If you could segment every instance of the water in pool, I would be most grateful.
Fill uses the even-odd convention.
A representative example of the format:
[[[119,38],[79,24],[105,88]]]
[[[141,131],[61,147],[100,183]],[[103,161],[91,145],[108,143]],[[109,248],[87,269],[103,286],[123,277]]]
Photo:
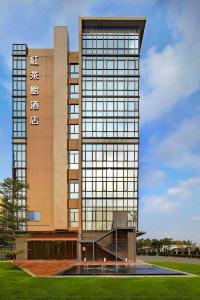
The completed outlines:
[[[58,275],[62,276],[73,275],[181,275],[188,275],[184,273],[179,271],[168,269],[161,267],[150,265],[117,265],[119,266],[113,265],[77,265],[68,269],[63,272],[58,274]]]

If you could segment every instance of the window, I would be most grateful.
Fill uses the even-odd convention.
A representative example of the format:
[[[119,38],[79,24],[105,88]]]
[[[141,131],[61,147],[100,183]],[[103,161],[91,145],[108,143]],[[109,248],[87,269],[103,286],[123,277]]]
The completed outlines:
[[[75,99],[77,99],[79,96],[79,85],[77,84],[70,84],[70,98]]]
[[[75,119],[77,119],[79,115],[78,116],[79,112],[79,105],[70,105],[70,118]]]
[[[25,158],[26,150],[26,145],[24,144],[13,144],[13,167],[16,168],[25,168],[26,166],[26,156]]]
[[[113,219],[113,211],[129,211],[133,215],[137,212],[138,190],[138,148],[137,141],[133,144],[127,144],[126,138],[139,138],[138,120],[139,114],[139,57],[137,57],[138,51],[138,33],[137,29],[131,28],[125,28],[113,31],[108,28],[84,29],[82,35],[82,83],[81,87],[82,91],[82,101],[81,105],[82,125],[80,129],[80,133],[84,139],[118,138],[124,139],[125,143],[106,144],[106,139],[103,144],[98,143],[85,140],[85,142],[82,146],[82,186],[81,190],[82,196],[82,208],[81,212],[82,226],[83,230],[95,230],[102,228],[109,230]]]
[[[13,97],[13,117],[26,117],[26,98],[24,97]]]
[[[29,211],[28,214],[28,220],[31,221],[40,221],[41,217],[41,213],[36,211]]]
[[[73,78],[78,78],[79,74],[79,65],[77,64],[70,64],[70,77]]]
[[[139,132],[138,131],[138,119],[130,118],[109,118],[111,119],[105,118],[83,118],[82,124],[83,132],[83,138],[101,138],[105,137],[107,138],[116,137],[114,138],[134,137],[134,138],[138,137]]]
[[[108,222],[107,228],[110,228],[109,222],[112,220],[112,211],[119,210],[129,211],[132,213],[137,210],[138,184],[138,144],[84,144],[82,147],[82,196],[83,228],[90,230],[100,228],[104,226],[104,222]],[[88,214],[93,212],[92,219]]]
[[[26,57],[20,56],[14,56],[13,59],[13,75],[26,75]]]
[[[13,63],[12,73],[13,77],[12,83],[13,113],[13,126],[12,130],[13,134],[13,138],[26,138],[26,64],[27,46],[24,44],[14,44],[12,53],[13,57],[12,61]],[[13,145],[13,177],[25,183],[26,181],[26,144],[23,143],[21,144],[15,142]],[[17,201],[19,205],[26,205],[26,188],[24,188],[20,191],[19,196]],[[18,213],[19,217],[23,217],[26,218],[26,211],[22,210]],[[20,230],[26,230],[25,225],[25,221],[19,225]]]
[[[13,121],[13,137],[16,138],[22,138],[26,136],[26,118],[14,118]]]
[[[70,139],[78,139],[79,127],[78,125],[70,125]]]
[[[70,180],[70,191],[69,189],[70,195],[70,199],[78,199],[79,195],[79,185],[78,180]]]
[[[78,169],[79,165],[79,152],[77,150],[74,150],[70,151],[69,157],[70,169]]]
[[[26,78],[24,77],[15,76],[14,78],[13,76],[13,96],[26,96]]]
[[[27,45],[25,44],[13,44],[13,55],[19,56],[22,55],[26,55],[27,53]]]
[[[72,228],[74,227],[78,227],[78,209],[70,209],[70,224]]]

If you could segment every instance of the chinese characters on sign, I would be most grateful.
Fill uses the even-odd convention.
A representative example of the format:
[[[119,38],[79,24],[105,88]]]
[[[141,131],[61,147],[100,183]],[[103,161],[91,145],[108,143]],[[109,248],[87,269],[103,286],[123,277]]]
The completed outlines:
[[[31,56],[30,59],[30,65],[38,65],[38,61],[39,57],[37,56]]]
[[[31,86],[31,95],[39,95],[39,87],[37,86]]]
[[[39,110],[39,100],[31,100],[30,106],[30,110],[32,111]],[[30,90],[30,95],[34,95],[35,96],[39,95],[39,86],[35,85],[31,85]],[[31,56],[30,59],[30,65],[33,66],[37,66],[40,64],[38,63],[39,57],[37,56]],[[30,72],[30,80],[39,80],[39,72],[34,70]],[[30,124],[33,125],[38,125],[39,123],[39,117],[37,116],[31,116],[30,119]]]
[[[31,116],[30,120],[30,124],[33,125],[38,125],[39,123],[39,117],[35,116]]]
[[[32,71],[30,74],[30,79],[33,80],[39,80],[39,72],[36,71]]]
[[[34,110],[39,110],[39,101],[34,101],[36,100],[32,101],[31,102],[31,108],[29,109]]]

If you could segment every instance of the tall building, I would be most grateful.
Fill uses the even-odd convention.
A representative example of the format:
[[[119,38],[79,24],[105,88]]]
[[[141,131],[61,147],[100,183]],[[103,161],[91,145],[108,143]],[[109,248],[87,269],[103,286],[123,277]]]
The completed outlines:
[[[13,44],[13,170],[13,177],[28,183],[29,187],[24,193],[26,200],[22,200],[27,208],[27,212],[28,222],[24,226],[29,233],[27,240],[18,240],[18,248],[26,249],[22,257],[32,259],[94,259],[133,260],[135,253],[135,236],[140,234],[138,227],[138,184],[139,110],[139,65],[140,51],[146,19],[142,18],[106,18],[80,17],[79,22],[79,51],[73,52],[69,50],[67,27],[57,25],[54,29],[54,49],[33,49],[24,44]]]

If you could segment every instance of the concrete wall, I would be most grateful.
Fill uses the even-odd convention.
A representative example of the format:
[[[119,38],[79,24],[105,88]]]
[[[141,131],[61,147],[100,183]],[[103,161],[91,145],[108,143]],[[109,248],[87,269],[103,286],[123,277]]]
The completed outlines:
[[[41,220],[38,222],[28,222],[28,231],[41,230],[53,230],[53,187],[52,189],[53,183],[53,134],[53,49],[29,49],[27,59],[27,140],[27,181],[29,185],[29,189],[27,191],[27,206],[30,211],[39,211],[41,214]],[[39,117],[39,125],[30,125],[30,116],[35,116]],[[31,71],[35,71],[39,72],[39,80],[30,80],[30,75]],[[34,55],[38,57],[38,65],[34,66],[30,65],[30,57]],[[34,100],[39,101],[39,110],[31,110],[31,101]],[[31,95],[31,86],[39,86],[39,95]]]
[[[53,81],[54,98],[53,107],[53,215],[54,229],[67,229],[67,79],[67,45],[68,41],[67,36],[67,28],[63,26],[59,26],[54,28],[54,42]]]

